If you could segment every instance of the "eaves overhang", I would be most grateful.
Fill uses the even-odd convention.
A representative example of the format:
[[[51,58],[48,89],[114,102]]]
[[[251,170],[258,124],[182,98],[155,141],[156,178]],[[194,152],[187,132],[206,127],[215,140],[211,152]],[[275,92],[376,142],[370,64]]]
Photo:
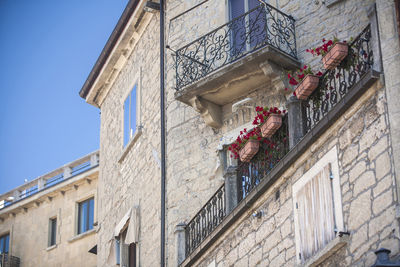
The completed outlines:
[[[99,108],[107,92],[105,92],[115,80],[117,74],[125,64],[127,59],[150,20],[152,16],[152,13],[146,12],[145,8],[147,0],[130,0],[112,33],[102,51],[79,93],[79,95],[89,103]]]

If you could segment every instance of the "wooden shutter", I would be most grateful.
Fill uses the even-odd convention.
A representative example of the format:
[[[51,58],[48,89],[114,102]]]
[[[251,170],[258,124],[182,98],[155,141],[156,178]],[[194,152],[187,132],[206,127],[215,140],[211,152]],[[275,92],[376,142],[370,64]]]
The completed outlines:
[[[296,207],[298,215],[298,222],[300,237],[300,256],[302,262],[313,255],[335,237],[335,228],[334,209],[331,177],[331,168],[329,163],[316,175],[309,181],[297,192],[296,203]]]

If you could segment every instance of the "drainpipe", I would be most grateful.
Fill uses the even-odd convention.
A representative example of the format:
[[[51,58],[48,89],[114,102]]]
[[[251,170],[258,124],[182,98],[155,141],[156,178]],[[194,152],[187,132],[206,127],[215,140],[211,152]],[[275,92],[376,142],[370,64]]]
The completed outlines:
[[[161,267],[165,267],[165,180],[166,174],[165,157],[166,159],[165,150],[165,117],[164,96],[165,92],[164,87],[165,83],[164,78],[164,59],[165,61],[164,44],[164,0],[160,0],[160,100],[161,122],[161,263]]]

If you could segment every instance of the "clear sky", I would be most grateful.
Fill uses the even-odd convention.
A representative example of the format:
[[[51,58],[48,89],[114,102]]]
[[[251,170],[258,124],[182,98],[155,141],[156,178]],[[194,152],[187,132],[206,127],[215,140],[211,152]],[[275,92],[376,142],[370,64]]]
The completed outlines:
[[[81,88],[129,0],[0,0],[0,170],[0,195],[24,183],[24,179],[32,180],[67,163],[98,149],[99,145],[99,109],[87,104],[78,94]]]

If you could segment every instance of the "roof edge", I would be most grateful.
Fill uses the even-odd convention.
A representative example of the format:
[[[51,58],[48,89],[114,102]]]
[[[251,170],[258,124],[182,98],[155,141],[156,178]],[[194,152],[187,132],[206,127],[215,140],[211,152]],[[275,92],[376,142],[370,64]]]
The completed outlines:
[[[110,56],[110,55],[124,30],[128,23],[130,18],[134,12],[137,6],[140,1],[138,0],[130,0],[124,10],[118,22],[106,43],[99,57],[93,67],[89,75],[81,89],[79,94],[82,98],[86,99],[86,98],[94,83],[98,77],[102,69]]]

